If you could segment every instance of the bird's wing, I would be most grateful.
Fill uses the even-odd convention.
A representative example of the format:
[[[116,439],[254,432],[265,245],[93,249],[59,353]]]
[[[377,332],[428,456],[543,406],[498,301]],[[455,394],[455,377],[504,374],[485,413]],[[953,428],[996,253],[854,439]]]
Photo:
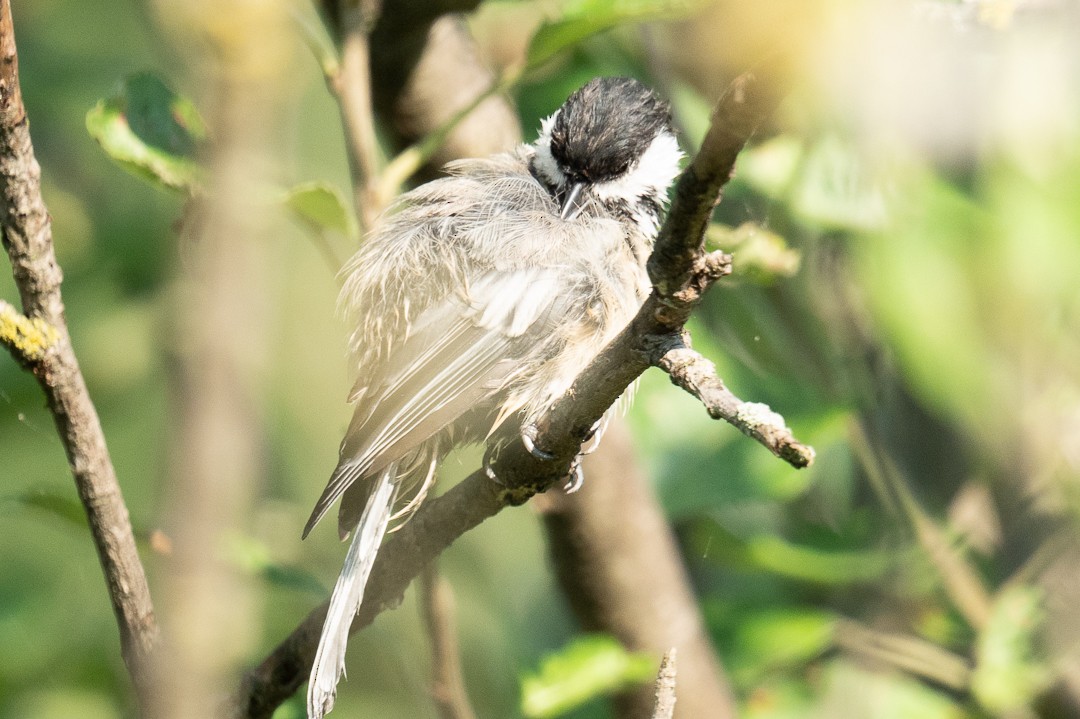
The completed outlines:
[[[489,272],[471,281],[464,296],[451,296],[425,310],[413,324],[408,337],[390,352],[381,368],[364,391],[353,393],[362,398],[341,446],[340,461],[306,525],[305,536],[347,488],[400,459],[483,400],[495,394],[516,366],[516,356],[530,340],[528,331],[549,316],[560,298],[557,272],[550,268],[532,268],[503,273]]]

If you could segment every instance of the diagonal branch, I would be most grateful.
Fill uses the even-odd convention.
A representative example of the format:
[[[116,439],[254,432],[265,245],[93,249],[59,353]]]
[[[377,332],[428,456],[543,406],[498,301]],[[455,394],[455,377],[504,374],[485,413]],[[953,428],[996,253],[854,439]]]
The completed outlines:
[[[50,328],[44,333],[52,338],[45,349],[37,354],[20,353],[17,344],[3,342],[34,373],[45,394],[63,444],[89,524],[120,631],[123,656],[141,699],[147,697],[147,659],[156,642],[158,631],[144,570],[138,556],[130,521],[95,408],[91,400],[70,341],[60,289],[62,275],[54,254],[50,217],[41,195],[40,168],[34,155],[18,79],[18,62],[9,0],[0,0],[0,222],[3,244],[11,263],[25,317],[20,318],[11,306],[2,307],[5,325],[15,328],[25,319],[24,328]]]
[[[639,375],[665,356],[657,348],[672,347],[672,336],[681,338],[686,320],[710,284],[731,271],[728,255],[704,252],[704,233],[720,192],[733,170],[736,156],[773,104],[760,93],[751,76],[742,76],[718,104],[702,149],[679,179],[673,203],[649,265],[656,288],[631,324],[597,357],[539,423],[535,445],[554,456],[554,460],[538,460],[518,439],[506,445],[491,465],[502,484],[493,483],[482,471],[477,471],[439,497],[426,501],[413,518],[382,547],[367,587],[364,602],[351,627],[354,633],[370,623],[385,608],[396,606],[409,583],[456,538],[507,506],[520,504],[565,477],[582,444],[597,421]],[[260,665],[247,674],[227,710],[231,717],[266,718],[303,683],[311,664],[326,610],[326,602],[312,612]]]
[[[731,392],[717,374],[715,364],[689,347],[689,335],[670,335],[671,341],[659,347],[652,363],[670,375],[673,383],[700,400],[713,419],[723,419],[770,450],[773,454],[797,468],[807,467],[814,459],[814,449],[797,441],[782,417],[763,404],[742,401]]]

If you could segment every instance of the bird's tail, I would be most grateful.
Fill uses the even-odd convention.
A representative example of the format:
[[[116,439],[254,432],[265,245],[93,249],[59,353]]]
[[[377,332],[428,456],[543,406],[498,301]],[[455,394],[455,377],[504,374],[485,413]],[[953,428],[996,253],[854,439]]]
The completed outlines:
[[[351,623],[362,602],[366,585],[382,539],[386,532],[396,494],[396,464],[390,464],[379,477],[356,528],[340,574],[332,594],[309,680],[307,699],[309,719],[320,719],[331,710],[334,704],[337,683],[345,672],[344,659]]]

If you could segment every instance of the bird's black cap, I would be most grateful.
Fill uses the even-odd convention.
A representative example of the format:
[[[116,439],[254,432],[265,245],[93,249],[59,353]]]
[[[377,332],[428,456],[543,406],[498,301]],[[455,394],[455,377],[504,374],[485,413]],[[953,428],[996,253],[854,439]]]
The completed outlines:
[[[551,153],[560,167],[572,180],[594,182],[607,180],[625,173],[661,131],[671,127],[671,114],[669,106],[647,87],[635,79],[626,77],[605,77],[594,79],[572,94],[562,106],[551,131]]]

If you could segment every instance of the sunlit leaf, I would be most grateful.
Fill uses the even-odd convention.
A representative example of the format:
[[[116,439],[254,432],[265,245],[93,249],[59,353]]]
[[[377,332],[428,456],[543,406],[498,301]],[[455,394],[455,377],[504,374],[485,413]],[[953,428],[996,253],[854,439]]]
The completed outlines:
[[[780,135],[739,154],[736,177],[768,197],[785,204],[794,217],[809,225],[832,230],[867,230],[881,227],[886,219],[884,195],[855,146],[831,135],[809,143],[792,135]]]
[[[800,252],[790,248],[782,236],[763,227],[757,223],[747,222],[733,228],[716,224],[711,225],[708,231],[708,240],[710,244],[727,252],[733,252],[733,268],[736,275],[746,277],[765,284],[782,277],[790,277],[798,271],[801,259]]]
[[[885,220],[885,203],[882,191],[868,171],[866,162],[859,156],[854,145],[828,135],[812,145],[803,163],[795,190],[791,198],[791,210],[805,222],[831,229],[869,230],[882,226]]]
[[[775,201],[784,199],[795,179],[805,152],[804,141],[792,135],[781,134],[762,143],[746,149],[738,155],[736,179],[747,184]]]
[[[334,186],[324,182],[312,182],[298,185],[290,189],[286,194],[283,201],[285,205],[301,222],[318,231],[333,230],[353,239],[358,233],[355,219],[341,192]]]
[[[826,697],[825,710],[816,714],[824,716],[872,717],[878,719],[970,719],[971,714],[960,707],[954,697],[929,684],[902,672],[881,670],[874,667],[866,667],[842,658],[828,663],[817,679],[815,690]]]
[[[544,658],[537,673],[524,676],[522,680],[522,713],[527,717],[539,719],[557,716],[596,697],[610,693],[628,685],[653,680],[659,665],[658,659],[649,655],[628,652],[615,638],[605,635],[591,635],[579,638],[559,651]]]
[[[553,21],[542,24],[531,40],[526,59],[526,69],[530,70],[540,66],[561,52],[591,36],[623,24],[681,17],[700,7],[702,3],[696,0],[577,0],[564,4],[562,16]]]
[[[192,191],[198,185],[200,172],[196,157],[198,144],[206,138],[206,128],[194,105],[187,99],[175,93],[153,74],[141,73],[127,77],[113,95],[98,102],[87,114],[85,122],[89,133],[113,160],[133,173],[158,185],[175,190]]]
[[[1006,588],[995,600],[989,622],[980,635],[976,650],[976,666],[972,676],[972,690],[981,705],[995,715],[1010,715],[1029,705],[1040,691],[1045,688],[1050,678],[1049,668],[1035,658],[1035,636],[1043,621],[1042,594],[1037,588],[1020,584]]]

